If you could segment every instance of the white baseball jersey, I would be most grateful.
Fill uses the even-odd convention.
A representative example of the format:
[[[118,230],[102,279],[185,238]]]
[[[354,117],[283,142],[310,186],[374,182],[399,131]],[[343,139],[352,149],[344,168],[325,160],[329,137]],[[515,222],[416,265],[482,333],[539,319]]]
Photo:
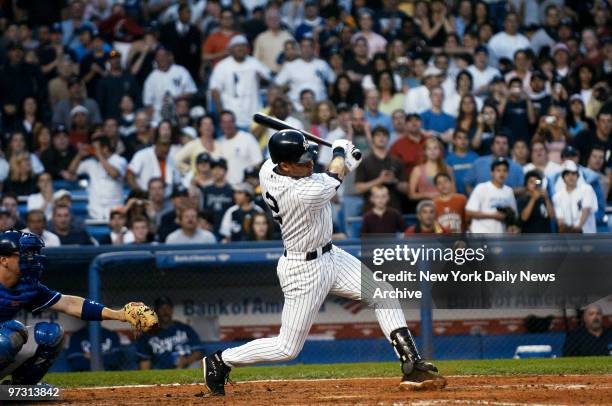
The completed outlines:
[[[277,268],[277,273],[284,296],[280,333],[277,337],[257,339],[238,347],[228,349],[222,352],[222,359],[230,368],[265,362],[288,361],[295,358],[301,350],[322,304],[329,293],[355,300],[363,300],[373,309],[384,334],[389,339],[392,331],[406,326],[405,317],[397,299],[382,299],[374,298],[377,287],[388,291],[391,286],[374,281],[371,272],[364,267],[359,260],[340,248],[333,246],[329,252],[323,253],[321,248],[331,241],[332,225],[331,201],[341,181],[327,174],[314,174],[308,177],[296,178],[280,175],[273,170],[277,166],[268,159],[260,169],[260,181],[263,195],[275,218],[280,224],[286,252],[280,259]],[[306,261],[306,253],[317,251],[317,258]]]
[[[146,106],[153,106],[154,110],[153,121],[160,121],[160,113],[165,96],[168,95],[173,98],[182,94],[197,93],[197,88],[193,79],[187,70],[183,66],[172,64],[166,72],[157,69],[150,73],[144,83],[143,92],[143,104]]]
[[[231,55],[220,61],[213,70],[210,80],[209,89],[216,89],[220,92],[223,108],[234,112],[238,126],[243,127],[248,127],[251,123],[253,114],[261,109],[259,78],[261,77],[271,81],[271,70],[255,58],[249,56],[242,62],[237,62]]]
[[[316,58],[307,62],[302,59],[297,59],[291,62],[285,64],[275,79],[276,85],[289,85],[289,96],[293,103],[298,103],[300,92],[305,89],[309,89],[313,91],[317,101],[325,100],[327,95],[326,87],[326,83],[333,83],[336,78],[335,73],[325,61]]]

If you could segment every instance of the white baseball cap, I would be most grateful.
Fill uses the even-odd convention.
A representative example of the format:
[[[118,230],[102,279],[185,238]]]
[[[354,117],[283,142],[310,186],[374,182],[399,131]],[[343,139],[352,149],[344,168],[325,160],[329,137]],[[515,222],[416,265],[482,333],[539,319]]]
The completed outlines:
[[[232,37],[228,45],[227,44],[227,48],[232,48],[233,46],[240,45],[248,45],[248,41],[246,37],[243,35],[237,35],[233,37]]]
[[[430,66],[428,67],[427,67],[423,75],[425,77],[434,76],[438,76],[443,74],[442,70],[434,66]]]
[[[87,108],[82,105],[78,105],[71,109],[70,116],[74,116],[74,115],[79,113],[88,114],[89,112]]]
[[[577,173],[578,171],[578,167],[574,161],[570,160],[565,160],[562,165],[562,174],[566,172],[572,172]]]

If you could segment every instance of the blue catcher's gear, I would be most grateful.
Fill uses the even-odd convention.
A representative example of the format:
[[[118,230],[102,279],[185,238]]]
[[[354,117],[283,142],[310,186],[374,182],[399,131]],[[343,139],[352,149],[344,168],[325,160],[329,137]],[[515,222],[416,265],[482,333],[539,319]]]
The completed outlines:
[[[40,279],[42,273],[47,263],[47,257],[41,254],[41,250],[45,245],[43,240],[37,235],[30,233],[23,233],[19,240],[20,256],[20,268],[23,280],[32,283],[37,283]]]
[[[20,252],[20,246],[19,242],[22,235],[21,231],[11,230],[0,233],[0,256],[9,256]]]
[[[34,338],[38,346],[34,355],[28,359],[12,373],[12,379],[11,383],[15,385],[32,385],[38,383],[44,376],[62,351],[63,347],[64,332],[62,327],[58,323],[40,322],[34,326]]]
[[[25,326],[20,322],[16,320],[10,320],[0,324],[0,371],[13,362],[16,356],[28,339],[28,332]]]

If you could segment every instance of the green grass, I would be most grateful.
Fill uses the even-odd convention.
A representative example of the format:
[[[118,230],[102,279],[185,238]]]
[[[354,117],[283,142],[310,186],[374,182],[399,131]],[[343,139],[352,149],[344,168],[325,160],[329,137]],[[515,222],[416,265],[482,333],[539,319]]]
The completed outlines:
[[[439,361],[435,363],[442,373],[448,375],[532,375],[569,374],[612,374],[612,357],[584,357],[578,358],[503,360]],[[293,379],[374,377],[399,376],[399,363],[370,363],[311,365],[274,366],[238,368],[233,371],[231,376],[234,381],[273,379]],[[79,387],[169,383],[198,383],[202,381],[201,369],[167,370],[143,371],[62,373],[54,373],[46,376],[45,381],[63,387]]]

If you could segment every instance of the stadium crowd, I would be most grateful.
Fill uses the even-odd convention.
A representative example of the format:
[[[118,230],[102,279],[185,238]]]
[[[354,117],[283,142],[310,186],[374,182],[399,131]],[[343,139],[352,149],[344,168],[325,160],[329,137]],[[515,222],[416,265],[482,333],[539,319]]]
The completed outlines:
[[[426,1],[372,0],[269,1],[261,0],[0,0],[0,180],[2,184],[0,231],[15,227],[42,235],[48,246],[73,244],[206,243],[278,238],[278,233],[260,193],[257,168],[267,156],[266,145],[272,131],[250,121],[259,110],[328,140],[347,138],[364,151],[365,159],[354,175],[346,179],[336,200],[338,238],[345,232],[343,218],[363,216],[361,233],[396,232],[406,233],[594,232],[603,224],[610,188],[612,157],[612,32],[610,2],[549,0]],[[94,240],[87,231],[92,219],[108,224],[109,233]],[[75,212],[75,202],[85,187],[87,200],[86,213]],[[323,147],[318,156],[319,171],[329,160],[332,152]],[[406,227],[405,217],[416,214],[416,223]]]

